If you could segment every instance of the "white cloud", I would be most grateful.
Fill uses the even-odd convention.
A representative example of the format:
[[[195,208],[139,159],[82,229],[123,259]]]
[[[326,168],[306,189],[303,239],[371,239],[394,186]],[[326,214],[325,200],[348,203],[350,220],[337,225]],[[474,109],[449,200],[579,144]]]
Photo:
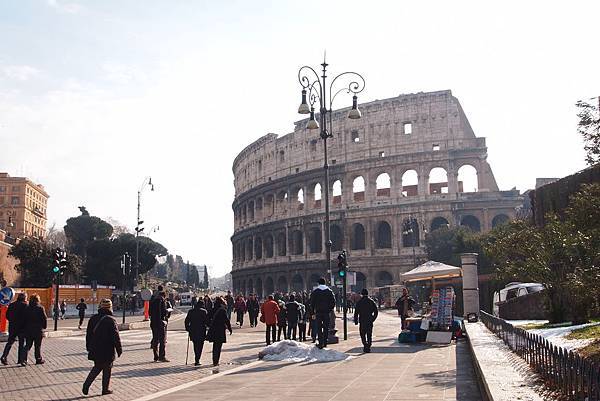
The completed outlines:
[[[0,64],[0,79],[4,78],[5,79],[23,81],[27,81],[34,77],[39,76],[40,72],[39,70],[33,67],[26,65],[7,65],[1,66]]]
[[[65,2],[58,0],[47,0],[47,4],[51,7],[62,13],[75,14],[80,13],[84,9],[82,5],[70,2]]]

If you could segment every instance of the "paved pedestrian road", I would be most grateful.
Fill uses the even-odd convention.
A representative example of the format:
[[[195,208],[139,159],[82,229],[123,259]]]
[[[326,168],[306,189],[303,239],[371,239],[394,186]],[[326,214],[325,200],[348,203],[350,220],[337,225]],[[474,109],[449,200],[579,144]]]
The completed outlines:
[[[185,364],[187,336],[182,330],[182,320],[171,323],[167,338],[167,357],[172,361],[168,363],[154,363],[149,345],[151,333],[148,329],[125,331],[121,333],[124,350],[123,356],[114,363],[112,384],[113,396],[103,396],[101,400],[228,400],[351,400],[451,400],[472,401],[481,400],[473,375],[470,358],[465,343],[440,347],[421,345],[399,345],[396,340],[399,322],[392,314],[382,313],[376,324],[372,354],[363,354],[356,327],[350,324],[350,339],[332,347],[349,353],[356,358],[342,362],[316,363],[257,362],[257,353],[264,345],[264,327],[239,329],[234,326],[234,332],[224,347],[219,371],[214,371],[210,365],[212,344],[206,343],[201,362],[206,365],[198,368]],[[100,392],[100,376],[93,385],[87,398],[81,394],[81,386],[92,364],[86,357],[85,340],[83,335],[44,339],[43,352],[47,361],[46,365],[15,366],[16,350],[11,351],[9,366],[0,366],[0,387],[2,400],[77,400],[98,396]],[[190,362],[194,359],[190,346]]]

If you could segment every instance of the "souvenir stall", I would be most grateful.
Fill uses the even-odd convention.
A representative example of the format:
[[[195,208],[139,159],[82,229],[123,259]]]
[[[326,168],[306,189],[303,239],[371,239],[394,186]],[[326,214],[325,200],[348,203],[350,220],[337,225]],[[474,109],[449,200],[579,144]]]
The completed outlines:
[[[405,284],[426,281],[430,281],[432,290],[429,308],[423,308],[420,315],[407,318],[408,327],[399,334],[399,342],[420,342],[424,341],[434,343],[450,343],[457,326],[454,321],[455,291],[452,286],[446,286],[436,289],[436,280],[443,280],[461,276],[461,268],[433,261],[429,261],[400,276]]]

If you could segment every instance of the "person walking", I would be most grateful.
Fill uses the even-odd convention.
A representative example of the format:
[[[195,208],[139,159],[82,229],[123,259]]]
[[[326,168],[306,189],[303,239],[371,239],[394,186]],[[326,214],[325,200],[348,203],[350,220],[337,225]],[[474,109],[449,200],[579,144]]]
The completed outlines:
[[[277,318],[277,328],[278,326],[277,335],[277,341],[281,341],[281,336],[283,333],[284,340],[287,340],[287,311],[285,305],[283,301],[279,301],[279,310]]]
[[[307,327],[306,320],[307,315],[306,312],[306,308],[304,304],[300,302],[298,312],[298,341],[302,342],[306,341],[306,325]]]
[[[359,330],[363,347],[363,352],[368,353],[371,351],[373,326],[374,321],[378,318],[378,307],[374,300],[368,296],[368,290],[364,288],[361,292],[361,299],[355,304],[354,319],[354,324],[359,324]]]
[[[91,317],[88,322],[86,334],[86,347],[88,354],[88,359],[93,361],[94,365],[83,384],[82,391],[84,395],[88,394],[90,386],[101,371],[102,373],[102,395],[112,394],[112,390],[110,390],[110,380],[112,371],[112,367],[114,360],[122,355],[122,347],[118,327],[116,321],[113,317],[112,303],[110,299],[102,299],[99,305],[98,313]]]
[[[247,307],[246,302],[243,296],[239,295],[234,305],[234,309],[236,313],[236,324],[240,326],[240,328],[243,326],[244,316],[247,310]]]
[[[41,355],[41,345],[43,337],[43,332],[47,327],[47,316],[45,310],[41,304],[40,306],[40,296],[34,293],[29,300],[29,304],[25,310],[25,331],[26,343],[23,357],[21,363],[22,367],[26,365],[28,360],[28,352],[34,345],[34,355],[36,360],[36,364],[43,364],[44,361]]]
[[[60,319],[63,320],[64,320],[66,314],[67,304],[65,299],[63,299],[60,304]]]
[[[295,299],[295,295],[291,294],[289,297],[289,301],[286,305],[287,315],[287,339],[296,340],[297,328],[299,319],[299,315],[300,305]]]
[[[409,292],[407,288],[403,288],[402,295],[398,299],[395,304],[395,306],[401,319],[401,331],[407,328],[406,320],[409,316],[413,309],[413,305],[415,304],[414,298],[410,297]]]
[[[250,322],[250,327],[256,327],[258,323],[258,317],[260,310],[260,305],[256,296],[256,294],[250,294],[249,300],[247,302],[247,306]]]
[[[266,326],[266,344],[270,345],[272,339],[272,343],[276,341],[276,328],[278,316],[280,309],[278,304],[274,299],[273,295],[269,295],[266,300],[261,306],[261,320]]]
[[[212,357],[213,359],[213,366],[218,367],[221,353],[222,346],[226,341],[226,329],[228,330],[230,335],[232,335],[232,330],[230,321],[227,317],[226,302],[222,297],[217,297],[215,300],[213,318],[209,328],[207,336],[209,341],[213,343]]]
[[[231,291],[228,291],[226,297],[225,295],[225,299],[227,307],[227,316],[229,320],[231,319],[231,315],[234,308],[234,299],[231,293]]]
[[[78,311],[79,316],[79,320],[78,329],[81,330],[81,326],[83,323],[85,316],[85,312],[87,308],[84,298],[80,298],[80,303],[75,307]]]
[[[208,315],[206,310],[204,307],[204,301],[201,299],[196,302],[194,308],[188,311],[185,320],[185,327],[193,344],[195,359],[195,366],[199,366],[204,344],[206,337],[206,333],[208,322]]]
[[[321,349],[327,347],[327,341],[330,323],[330,313],[334,310],[336,299],[331,289],[325,285],[325,278],[320,278],[318,282],[320,284],[313,291],[311,294],[311,305],[313,312],[315,315],[315,325],[318,341],[317,347]]]
[[[154,361],[169,362],[166,358],[166,334],[167,320],[166,295],[164,291],[161,291],[151,302],[149,307],[150,323],[153,341],[151,344],[154,356]]]
[[[209,323],[212,319],[213,313],[213,303],[209,295],[205,295],[204,298],[204,306],[207,311]]]
[[[8,338],[1,357],[0,358],[0,362],[4,365],[8,364],[7,358],[14,343],[18,340],[18,346],[17,363],[21,365],[25,352],[25,344],[26,340],[25,331],[26,314],[25,313],[27,306],[27,293],[22,292],[17,295],[17,299],[8,306],[6,313],[6,317],[9,322],[8,333]]]

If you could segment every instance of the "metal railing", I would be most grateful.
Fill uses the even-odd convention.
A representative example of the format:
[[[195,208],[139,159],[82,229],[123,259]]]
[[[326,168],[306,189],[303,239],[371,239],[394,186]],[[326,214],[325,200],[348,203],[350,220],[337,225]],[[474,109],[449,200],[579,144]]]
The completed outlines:
[[[524,359],[543,379],[549,387],[562,393],[568,400],[579,401],[600,401],[600,365],[567,349],[554,345],[543,337],[514,326],[506,321],[481,311],[480,316],[481,322],[507,345],[518,355]]]

